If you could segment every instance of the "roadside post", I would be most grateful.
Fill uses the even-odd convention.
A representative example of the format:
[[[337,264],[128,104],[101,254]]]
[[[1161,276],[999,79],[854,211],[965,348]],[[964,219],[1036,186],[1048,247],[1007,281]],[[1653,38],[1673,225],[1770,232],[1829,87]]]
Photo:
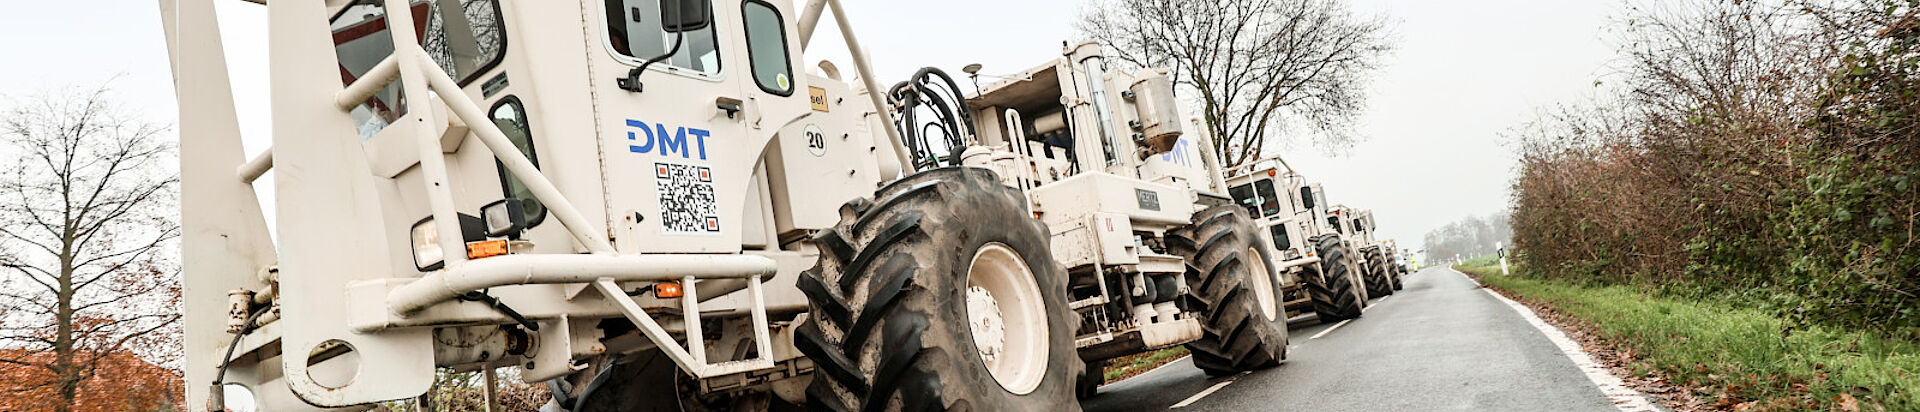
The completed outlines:
[[[1507,254],[1503,246],[1500,242],[1496,243],[1497,252],[1503,276],[1508,276],[1510,275],[1507,258]]]

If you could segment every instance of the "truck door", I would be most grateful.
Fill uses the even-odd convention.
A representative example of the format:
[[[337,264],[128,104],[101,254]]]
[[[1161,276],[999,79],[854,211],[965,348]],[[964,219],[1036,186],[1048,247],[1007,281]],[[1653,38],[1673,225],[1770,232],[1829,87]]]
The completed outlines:
[[[767,51],[768,44],[786,45],[792,37],[782,11],[760,1],[721,0],[712,2],[705,25],[676,25],[662,13],[662,7],[701,3],[664,0],[583,0],[590,16],[588,36],[599,40],[588,49],[607,197],[610,234],[621,252],[733,252],[741,249],[744,210],[761,150],[784,121],[774,122],[775,114],[806,111],[805,98],[792,92],[806,86],[792,72],[791,44],[778,53]],[[767,24],[771,17],[781,36],[747,36],[745,26]],[[644,64],[644,71],[628,76]]]

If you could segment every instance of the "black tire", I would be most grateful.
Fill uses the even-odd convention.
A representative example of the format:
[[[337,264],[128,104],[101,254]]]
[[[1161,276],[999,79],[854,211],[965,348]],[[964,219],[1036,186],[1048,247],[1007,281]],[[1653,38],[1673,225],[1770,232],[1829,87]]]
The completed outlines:
[[[1099,387],[1105,383],[1104,369],[1108,362],[1104,360],[1087,364],[1085,369],[1078,380],[1076,386],[1076,398],[1082,400],[1090,398],[1096,395]]]
[[[1288,335],[1284,309],[1278,301],[1282,290],[1278,275],[1271,270],[1271,260],[1259,231],[1240,206],[1223,204],[1193,214],[1192,224],[1169,232],[1169,249],[1186,260],[1189,308],[1198,312],[1202,328],[1202,339],[1186,344],[1192,355],[1194,364],[1210,375],[1223,375],[1278,365],[1285,358]],[[1271,310],[1275,315],[1270,319],[1257,296],[1255,268],[1264,268],[1275,297]],[[1254,265],[1252,259],[1259,259],[1260,265]]]
[[[1403,290],[1404,286],[1403,276],[1404,272],[1396,257],[1391,254],[1383,254],[1386,258],[1386,267],[1390,276],[1392,285],[1395,291]]]
[[[984,411],[1079,411],[1074,385],[1085,366],[1075,353],[1072,325],[1066,305],[1067,275],[1050,253],[1050,231],[1030,215],[1022,194],[1001,184],[991,171],[975,168],[945,168],[916,173],[877,190],[876,201],[857,199],[841,207],[842,220],[835,227],[816,233],[810,241],[821,251],[817,265],[802,274],[797,286],[809,299],[810,319],[799,327],[795,346],[817,365],[807,395],[811,409],[838,411],[941,411],[953,409]],[[995,244],[1003,245],[1028,267],[1044,306],[1046,366],[1035,388],[1019,395],[1001,386],[985,365],[968,323],[968,279],[975,252]]]
[[[1364,293],[1350,269],[1352,256],[1337,235],[1322,235],[1309,239],[1316,246],[1316,254],[1321,260],[1318,264],[1304,266],[1304,285],[1312,301],[1314,311],[1322,322],[1328,323],[1361,317],[1365,299]]]
[[[626,356],[606,356],[587,362],[587,369],[565,378],[548,381],[550,391],[555,395],[553,401],[562,411],[583,412],[639,411],[648,412],[682,412],[683,408],[676,384],[676,375],[681,373],[676,364],[657,350]]]
[[[1368,248],[1361,250],[1365,260],[1363,267],[1366,278],[1366,288],[1369,299],[1376,299],[1391,295],[1394,289],[1391,275],[1387,273],[1384,260],[1380,254],[1378,248]]]

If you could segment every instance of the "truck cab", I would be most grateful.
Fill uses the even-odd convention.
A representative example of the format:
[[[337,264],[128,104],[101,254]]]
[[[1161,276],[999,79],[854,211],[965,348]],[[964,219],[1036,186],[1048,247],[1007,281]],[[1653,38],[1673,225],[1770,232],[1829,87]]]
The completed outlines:
[[[885,115],[864,87],[849,85],[832,64],[802,65],[808,25],[791,2],[754,0],[575,0],[533,3],[492,0],[348,0],[267,2],[273,113],[273,148],[249,160],[242,155],[218,26],[210,0],[162,1],[181,106],[183,218],[189,399],[196,405],[220,395],[206,389],[219,369],[226,385],[247,388],[267,411],[353,406],[419,395],[431,386],[435,368],[513,367],[528,382],[565,377],[606,356],[658,348],[709,391],[798,376],[807,364],[784,340],[808,304],[793,279],[817,260],[806,234],[838,223],[840,203],[863,196],[901,171],[889,145],[869,134],[869,125]],[[267,196],[280,219],[267,223],[251,184],[270,171],[278,189]]]

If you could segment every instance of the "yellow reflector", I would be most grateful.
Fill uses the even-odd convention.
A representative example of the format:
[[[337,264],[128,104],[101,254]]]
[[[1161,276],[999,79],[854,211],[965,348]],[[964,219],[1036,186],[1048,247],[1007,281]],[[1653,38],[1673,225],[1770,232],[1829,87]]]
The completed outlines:
[[[655,294],[657,298],[677,298],[682,296],[683,294],[680,284],[672,282],[663,282],[655,285]]]
[[[468,253],[467,255],[469,260],[496,256],[508,254],[508,242],[505,240],[492,240],[488,241],[472,242],[467,244]]]

